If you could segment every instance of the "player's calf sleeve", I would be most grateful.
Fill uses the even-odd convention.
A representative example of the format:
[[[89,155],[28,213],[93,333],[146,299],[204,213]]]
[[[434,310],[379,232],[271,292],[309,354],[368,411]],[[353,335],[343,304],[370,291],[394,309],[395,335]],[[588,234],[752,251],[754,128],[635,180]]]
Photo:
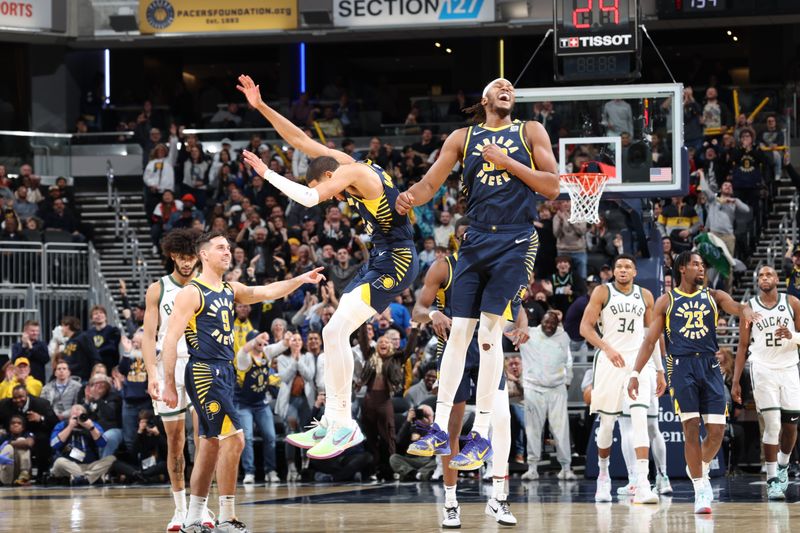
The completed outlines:
[[[493,314],[481,313],[478,329],[478,339],[480,358],[479,373],[476,388],[476,415],[473,430],[485,437],[490,423],[495,393],[498,388],[502,375],[503,365],[502,337],[505,321],[502,317]]]
[[[630,409],[631,427],[632,431],[631,439],[632,445],[634,449],[644,447],[649,448],[650,442],[647,425],[647,408],[639,406],[632,406]]]
[[[620,445],[623,457],[630,480],[635,476],[636,459],[633,441],[631,417],[629,416],[621,416],[617,419],[619,426],[621,440]]]
[[[780,410],[773,410],[763,411],[762,415],[764,422],[764,429],[762,437],[762,443],[769,445],[778,445],[781,426],[781,419]]]
[[[656,467],[659,473],[666,474],[666,445],[662,434],[659,428],[657,418],[648,418],[648,431],[650,442],[651,453]]]
[[[357,295],[357,291],[353,291],[342,296],[338,308],[323,330],[324,351],[326,355],[324,383],[326,390],[326,419],[333,421],[346,422],[352,418],[351,410],[351,399],[354,365],[352,350],[349,343],[349,336],[369,318],[376,312]],[[364,354],[365,359],[370,354]]]
[[[464,318],[453,318],[445,349],[440,366],[435,423],[443,430],[448,427],[450,415],[455,395],[462,378],[466,361],[467,350],[472,339],[477,320]]]
[[[508,465],[508,459],[511,447],[511,430],[510,423],[511,419],[508,392],[507,386],[504,390],[498,390],[495,392],[491,422],[491,442],[493,451],[492,474],[495,477],[505,477]]]
[[[600,413],[600,421],[598,430],[596,436],[596,442],[598,449],[606,449],[611,447],[613,443],[613,430],[616,416]]]

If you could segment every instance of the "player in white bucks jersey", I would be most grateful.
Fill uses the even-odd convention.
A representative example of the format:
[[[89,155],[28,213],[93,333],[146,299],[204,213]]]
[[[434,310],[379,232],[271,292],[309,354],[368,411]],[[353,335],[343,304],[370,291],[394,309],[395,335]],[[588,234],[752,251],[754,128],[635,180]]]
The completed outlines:
[[[758,269],[758,296],[750,299],[748,306],[760,317],[751,324],[740,324],[740,335],[733,379],[732,397],[738,404],[742,402],[740,380],[749,349],[750,373],[756,407],[763,417],[764,425],[762,440],[767,471],[768,499],[773,500],[783,500],[788,486],[788,464],[797,436],[797,425],[800,418],[800,374],[798,370],[798,346],[800,342],[800,302],[796,297],[780,293],[777,289],[779,282],[778,274],[773,268],[766,266]]]
[[[648,459],[650,442],[647,426],[647,415],[651,399],[649,374],[642,382],[638,396],[634,401],[627,395],[627,385],[640,346],[651,318],[654,301],[651,292],[634,284],[636,273],[635,257],[623,253],[615,259],[613,266],[614,282],[597,288],[593,291],[581,322],[580,333],[587,341],[598,349],[594,361],[593,385],[590,411],[599,414],[600,426],[596,436],[599,470],[595,500],[601,502],[611,502],[611,483],[608,471],[615,422],[627,404],[630,411],[633,445],[635,449],[637,478],[634,499],[635,503],[658,503],[658,497],[652,490],[648,479],[649,463]],[[656,382],[657,394],[661,394],[666,387],[660,354],[657,348],[653,353],[653,359],[657,372]],[[599,322],[601,334],[595,329]],[[651,370],[643,369],[642,375]]]
[[[161,416],[167,437],[167,468],[176,509],[167,527],[167,531],[179,531],[187,510],[184,469],[185,413],[190,403],[183,384],[183,377],[188,355],[185,339],[181,339],[178,349],[179,354],[176,375],[179,391],[179,403],[175,409],[168,408],[161,398],[164,387],[164,371],[160,356],[169,318],[173,309],[174,300],[180,290],[194,277],[197,260],[194,244],[197,233],[184,229],[174,229],[162,238],[161,246],[164,257],[169,258],[174,267],[170,274],[161,278],[149,286],[146,297],[142,350],[148,377],[148,391],[153,401],[155,413]],[[213,526],[213,521],[209,518],[205,521]],[[197,423],[195,418],[194,427],[196,433]]]

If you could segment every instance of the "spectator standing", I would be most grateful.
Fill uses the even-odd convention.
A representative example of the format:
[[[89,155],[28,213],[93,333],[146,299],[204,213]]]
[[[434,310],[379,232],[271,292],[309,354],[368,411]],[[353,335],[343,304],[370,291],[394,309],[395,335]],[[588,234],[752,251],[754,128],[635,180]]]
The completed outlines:
[[[169,147],[163,144],[156,145],[151,152],[143,174],[145,205],[145,213],[151,213],[161,198],[164,191],[169,190],[174,191],[176,185],[174,167],[177,160],[177,137],[171,137]]]
[[[520,463],[524,463],[525,445],[525,415],[524,394],[522,368],[522,360],[520,354],[516,353],[512,353],[506,357],[505,364],[505,368],[506,386],[508,387],[509,403],[511,418],[511,431],[513,447],[514,462]]]
[[[795,247],[790,239],[786,239],[788,248],[783,261],[783,272],[786,279],[786,290],[787,294],[800,298],[800,245]]]
[[[47,345],[40,339],[41,332],[40,323],[35,320],[29,320],[24,323],[20,341],[13,344],[11,348],[12,362],[21,357],[26,358],[29,362],[32,376],[43,383],[46,381],[45,371],[45,367],[50,360]]]
[[[121,335],[119,329],[108,324],[107,310],[102,306],[96,305],[90,311],[90,315],[92,323],[92,327],[87,330],[87,335],[90,335],[100,357],[101,361],[105,364],[108,375],[111,375],[113,368],[117,366],[120,357],[119,348]]]
[[[122,337],[119,348],[120,358],[116,374],[122,381],[121,393],[122,399],[122,409],[121,418],[123,437],[126,447],[130,451],[135,449],[140,428],[140,413],[151,409],[152,405],[150,396],[147,391],[148,387],[148,378],[142,352],[142,341],[144,334],[143,330],[139,330],[130,341],[127,337]],[[163,453],[161,457],[167,457]]]
[[[570,339],[570,348],[573,353],[582,350],[585,346],[585,342],[583,337],[580,333],[580,323],[592,292],[600,283],[600,279],[594,275],[589,275],[586,280],[587,292],[576,298],[567,310],[564,317],[563,326]]]
[[[199,145],[195,144],[189,151],[189,158],[183,163],[183,176],[181,190],[181,194],[191,194],[196,201],[195,204],[201,210],[205,209],[206,203],[209,180],[208,176],[210,164],[205,158]]]
[[[672,202],[664,207],[661,214],[658,218],[657,223],[662,234],[670,237],[672,244],[672,249],[677,253],[693,248],[693,239],[700,229],[700,220],[693,206],[687,203],[684,197],[677,196],[672,198]]]
[[[555,313],[548,312],[539,327],[529,328],[530,339],[519,347],[522,357],[525,406],[526,433],[528,445],[528,470],[522,479],[538,479],[537,465],[541,457],[542,433],[546,421],[555,440],[558,460],[562,468],[558,475],[559,479],[576,479],[571,469],[571,450],[567,406],[567,389],[572,377],[572,357],[569,346],[569,337],[559,326],[559,319]]]
[[[733,258],[735,250],[736,240],[734,232],[737,214],[750,214],[750,207],[739,199],[734,196],[733,186],[731,182],[725,181],[718,191],[708,186],[708,218],[704,228],[721,239],[725,244]]]
[[[571,258],[573,269],[581,279],[585,279],[587,272],[587,246],[585,236],[587,232],[587,226],[585,222],[572,223],[568,221],[571,204],[568,200],[560,203],[559,209],[555,214],[553,220],[553,233],[556,239],[557,253],[561,256],[567,256]]]
[[[563,315],[575,299],[586,293],[585,278],[579,277],[572,266],[571,258],[567,256],[558,256],[555,261],[556,263],[556,272],[551,278],[551,293],[548,298],[550,306],[560,311]]]
[[[769,116],[766,120],[766,130],[762,131],[759,137],[759,148],[766,154],[767,149],[771,149],[770,154],[773,162],[774,178],[779,179],[782,173],[783,157],[783,151],[775,148],[785,145],[785,139],[783,131],[779,130],[777,126],[777,120],[775,116]]]
[[[53,429],[50,440],[50,444],[57,457],[53,463],[52,474],[56,477],[69,477],[71,485],[76,486],[93,484],[108,472],[116,459],[112,454],[100,458],[100,450],[106,447],[103,428],[86,415],[86,409],[80,405],[76,405],[71,408],[70,417],[58,423]]]
[[[81,386],[79,381],[72,379],[69,367],[66,361],[60,360],[56,363],[54,372],[55,379],[46,384],[43,389],[40,397],[48,401],[59,420],[62,420],[68,416],[72,405],[76,405],[78,396],[81,390]]]
[[[730,157],[732,184],[737,197],[749,206],[756,219],[756,226],[758,226],[758,206],[761,190],[764,183],[764,171],[768,163],[763,153],[754,143],[754,131],[748,128],[741,132],[739,146],[731,152]],[[756,227],[756,234],[758,234],[758,227]]]
[[[703,125],[701,122],[703,110],[695,99],[692,87],[684,87],[683,92],[683,113],[684,129],[685,145],[689,147],[693,147],[699,152],[703,143]]]
[[[621,99],[614,99],[604,104],[602,114],[602,124],[606,126],[606,136],[619,136],[623,133],[634,134],[632,110],[630,104]]]
[[[539,251],[537,255],[543,258],[548,257],[556,257],[558,254],[556,240],[554,233],[554,227],[553,212],[550,207],[549,203],[542,203],[538,207],[539,220],[534,222],[539,238]],[[554,261],[541,260],[536,262],[535,267],[535,274],[538,279],[548,279],[554,272]]]
[[[718,99],[718,90],[714,87],[708,87],[706,91],[706,100],[703,107],[702,117],[701,122],[705,129],[719,129],[730,126],[732,122],[732,116],[730,111],[727,106]]]
[[[361,267],[361,264],[353,264],[350,254],[347,248],[342,247],[336,251],[336,261],[327,270],[327,277],[332,282],[336,298],[340,297],[347,286]]]

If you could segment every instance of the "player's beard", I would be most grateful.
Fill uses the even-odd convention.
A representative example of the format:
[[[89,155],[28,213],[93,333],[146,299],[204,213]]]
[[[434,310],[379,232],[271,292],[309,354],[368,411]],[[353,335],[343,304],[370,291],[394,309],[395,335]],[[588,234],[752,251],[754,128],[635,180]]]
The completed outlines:
[[[496,115],[501,119],[504,119],[512,114],[514,107],[513,103],[508,109],[499,107],[493,102],[489,109],[492,113]]]

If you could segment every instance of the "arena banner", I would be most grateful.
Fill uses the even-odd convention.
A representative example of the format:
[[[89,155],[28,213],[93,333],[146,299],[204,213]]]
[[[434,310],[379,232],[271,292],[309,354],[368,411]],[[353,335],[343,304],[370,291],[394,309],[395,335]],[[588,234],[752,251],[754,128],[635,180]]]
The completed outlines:
[[[671,478],[686,478],[686,464],[684,454],[684,437],[679,417],[674,413],[671,399],[667,391],[659,400],[659,428],[664,438],[667,452],[667,475]],[[627,470],[622,456],[621,443],[618,423],[614,429],[614,436],[609,473],[613,479],[627,479]],[[595,440],[595,436],[599,426],[599,418],[594,422],[586,454],[586,477],[590,479],[597,479],[599,468],[597,462],[597,448]],[[726,468],[726,462],[722,447],[711,465],[710,477],[717,477],[724,476]],[[705,434],[703,429],[700,434]]]
[[[297,29],[297,0],[139,0],[139,29],[142,34],[169,33],[202,33]]]
[[[493,22],[495,18],[495,0],[333,0],[334,25],[344,27],[410,26],[424,24],[461,24],[479,22]]]
[[[49,30],[62,32],[66,31],[66,8],[64,2],[49,0],[34,0],[14,1],[0,0],[0,27],[36,30]]]

